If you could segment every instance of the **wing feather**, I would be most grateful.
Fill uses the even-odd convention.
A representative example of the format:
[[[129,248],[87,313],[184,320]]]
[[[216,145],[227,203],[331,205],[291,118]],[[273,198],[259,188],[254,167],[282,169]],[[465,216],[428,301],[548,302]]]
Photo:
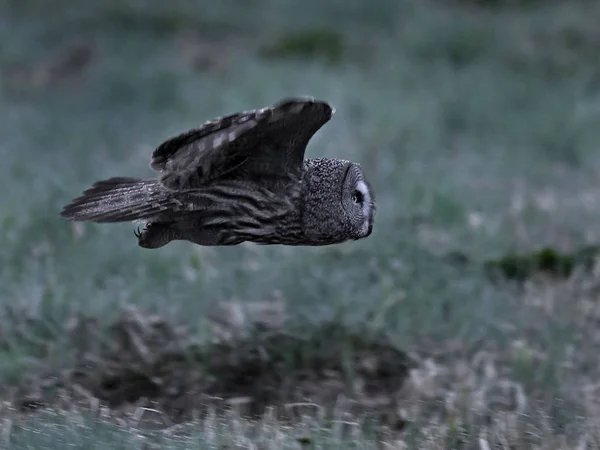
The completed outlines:
[[[248,179],[259,177],[277,177],[297,175],[302,169],[306,146],[312,137],[331,117],[334,111],[327,103],[309,98],[295,98],[282,101],[271,107],[240,112],[209,121],[199,128],[188,131],[164,142],[152,154],[151,167],[161,173],[160,180],[163,185],[172,189],[192,189],[217,179],[231,178]]]

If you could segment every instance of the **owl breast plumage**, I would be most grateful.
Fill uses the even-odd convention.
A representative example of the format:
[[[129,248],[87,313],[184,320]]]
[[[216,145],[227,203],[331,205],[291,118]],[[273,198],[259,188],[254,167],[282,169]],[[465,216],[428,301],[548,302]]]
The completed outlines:
[[[326,158],[304,159],[306,147],[313,135],[332,117],[334,110],[328,103],[310,98],[285,99],[270,107],[236,113],[209,121],[203,125],[167,140],[153,151],[150,167],[158,172],[158,179],[142,179],[127,177],[115,177],[98,182],[62,209],[61,215],[73,221],[109,222],[145,221],[144,229],[136,231],[139,246],[146,248],[159,248],[174,240],[185,240],[201,245],[235,245],[245,241],[261,244],[307,245],[312,246],[334,244],[366,237],[372,233],[375,210],[374,195],[360,165],[346,160]]]

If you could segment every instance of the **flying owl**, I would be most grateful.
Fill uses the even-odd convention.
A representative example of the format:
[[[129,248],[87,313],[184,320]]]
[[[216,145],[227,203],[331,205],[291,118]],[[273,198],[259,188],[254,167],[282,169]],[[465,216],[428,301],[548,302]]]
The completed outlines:
[[[328,103],[308,97],[287,99],[269,107],[236,113],[215,119],[166,141],[153,151],[150,167],[159,173],[158,179],[141,179],[126,177],[115,177],[97,182],[62,210],[60,215],[72,221],[111,222],[144,221],[146,226],[135,231],[139,246],[150,249],[159,248],[175,240],[186,240],[202,246],[236,245],[246,241],[261,244],[320,246],[365,238],[372,233],[375,213],[374,195],[360,165],[346,160],[325,158],[303,159],[309,139],[332,117],[335,111]]]

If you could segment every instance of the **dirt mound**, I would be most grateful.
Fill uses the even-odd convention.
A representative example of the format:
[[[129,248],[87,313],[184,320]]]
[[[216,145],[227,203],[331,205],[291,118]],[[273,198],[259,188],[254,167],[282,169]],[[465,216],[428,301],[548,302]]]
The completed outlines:
[[[337,323],[324,323],[299,330],[268,326],[264,322],[247,333],[231,332],[215,342],[199,343],[184,329],[175,327],[160,317],[146,314],[134,308],[128,308],[108,330],[102,328],[93,320],[81,318],[71,321],[71,341],[75,351],[73,367],[60,373],[45,373],[19,390],[15,404],[24,410],[84,402],[90,405],[103,405],[114,411],[130,411],[141,406],[156,409],[167,415],[170,422],[180,422],[216,410],[234,408],[242,415],[252,417],[262,415],[268,406],[278,406],[282,417],[291,412],[289,405],[312,402],[326,409],[335,407],[342,398],[347,399],[347,410],[356,414],[374,415],[397,426],[395,400],[412,366],[410,358],[383,337],[359,330],[352,331]]]

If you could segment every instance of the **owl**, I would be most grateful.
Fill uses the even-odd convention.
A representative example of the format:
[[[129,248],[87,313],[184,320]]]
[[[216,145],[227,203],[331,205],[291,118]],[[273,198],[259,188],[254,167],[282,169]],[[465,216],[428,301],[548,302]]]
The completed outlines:
[[[114,177],[98,182],[62,209],[61,215],[71,221],[112,222],[142,221],[145,225],[134,232],[141,248],[156,249],[176,240],[183,240],[205,246],[228,246],[243,243],[321,246],[365,238],[372,233],[376,208],[374,195],[360,165],[346,160],[325,158],[304,159],[305,151],[310,138],[331,118],[335,111],[328,103],[306,97],[285,99],[270,107],[240,112],[208,121],[201,126],[165,141],[153,151],[150,167],[159,173],[156,179]]]

